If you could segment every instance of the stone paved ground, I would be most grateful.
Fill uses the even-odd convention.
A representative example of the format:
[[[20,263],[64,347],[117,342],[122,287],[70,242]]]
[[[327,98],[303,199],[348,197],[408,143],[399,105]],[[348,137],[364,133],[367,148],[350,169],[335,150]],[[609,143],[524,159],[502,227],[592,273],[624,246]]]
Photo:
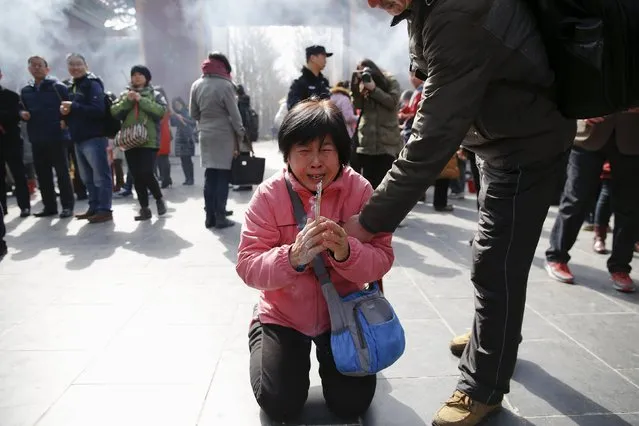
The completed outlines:
[[[29,218],[21,221],[13,208],[8,217],[10,254],[0,265],[0,426],[114,426],[267,425],[252,397],[248,379],[247,325],[257,293],[241,284],[233,269],[240,227],[215,233],[203,228],[201,187],[187,188],[177,187],[166,192],[171,214],[165,219],[135,224],[132,200],[116,201],[114,224],[90,225],[81,222]],[[590,234],[583,233],[573,252],[572,266],[580,285],[568,286],[549,281],[543,269],[542,258],[555,210],[549,215],[533,266],[520,357],[504,411],[485,425],[539,425],[560,426],[639,425],[639,295],[621,295],[612,290],[605,274],[605,258],[590,252]],[[429,425],[433,414],[455,387],[458,361],[446,350],[449,338],[470,328],[473,309],[468,242],[475,225],[474,201],[459,201],[454,215],[437,214],[427,205],[418,205],[395,237],[396,264],[385,281],[386,292],[404,323],[408,338],[406,356],[380,376],[375,400],[362,425]],[[313,372],[310,399],[302,424],[339,424],[326,413],[321,399],[318,376]],[[272,143],[260,143],[257,152],[267,156],[270,174],[281,162]],[[251,195],[233,192],[230,204],[238,221]],[[173,178],[182,177],[178,166],[174,165]]]

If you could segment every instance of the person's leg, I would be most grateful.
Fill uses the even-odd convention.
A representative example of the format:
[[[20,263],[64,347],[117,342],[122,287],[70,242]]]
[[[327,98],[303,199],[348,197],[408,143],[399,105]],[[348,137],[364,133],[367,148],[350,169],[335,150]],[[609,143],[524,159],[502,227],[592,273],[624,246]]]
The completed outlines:
[[[387,173],[390,170],[395,159],[396,158],[390,155],[385,154],[383,155],[372,156],[372,167],[371,184],[375,190],[379,186]]]
[[[6,147],[3,147],[0,143],[0,205],[3,209],[3,213],[7,211],[7,190],[6,177],[7,179],[6,173],[6,169],[5,165],[6,161]]]
[[[206,168],[205,173],[205,181],[203,191],[205,205],[206,217],[206,226],[210,227],[215,225],[216,221],[215,213],[216,209],[216,199],[217,177],[217,169]]]
[[[114,159],[113,165],[113,169],[115,177],[115,186],[114,191],[117,192],[121,190],[124,185],[124,181],[123,160],[121,159]]]
[[[551,232],[549,248],[546,252],[546,260],[553,263],[566,264],[570,259],[569,252],[575,242],[584,220],[587,210],[599,184],[602,167],[606,156],[601,152],[591,152],[576,148],[573,148],[570,153],[567,169],[567,177],[559,208],[559,212]]]
[[[610,179],[602,179],[601,186],[596,205],[594,220],[594,233],[595,233],[593,246],[593,250],[599,254],[603,254],[607,253],[605,241],[607,237],[610,218],[612,213],[611,211],[610,188]]]
[[[316,354],[319,364],[319,373],[321,378],[324,398],[329,409],[342,419],[354,420],[365,413],[373,400],[376,388],[376,375],[357,377],[345,376],[337,370],[332,353],[330,342],[330,331],[313,339],[316,346]]]
[[[89,158],[91,155],[91,146],[89,145],[90,141],[86,141],[75,144],[76,157],[78,170],[85,186],[87,188],[89,208],[88,207],[87,215],[89,212],[96,214],[99,207],[99,195],[94,184],[94,173]]]
[[[219,229],[226,228],[234,225],[234,223],[226,218],[226,208],[229,192],[229,187],[231,176],[231,171],[227,170],[217,169],[216,172],[215,205],[215,227]]]
[[[71,217],[75,203],[75,199],[69,169],[67,145],[64,143],[57,143],[51,146],[51,155],[57,179],[58,188],[60,193],[60,200],[63,211],[61,214],[65,217]]]
[[[478,199],[481,188],[481,181],[478,166],[477,168],[476,156],[474,152],[467,151],[468,158],[470,165],[471,172],[476,193],[477,203],[477,208],[479,211],[479,203]]]
[[[194,182],[194,167],[191,156],[181,156],[180,158],[183,171],[185,178],[184,184],[188,185],[192,185]]]
[[[628,275],[631,270],[630,264],[633,257],[635,238],[637,234],[639,213],[639,198],[634,180],[636,176],[636,172],[639,167],[639,156],[620,154],[615,144],[609,148],[609,156],[611,168],[611,200],[612,210],[615,216],[615,224],[613,234],[612,252],[607,264],[617,290],[630,292],[636,289]]]
[[[3,209],[2,205],[0,205],[0,261],[7,253],[7,246],[5,240],[4,242],[4,238],[6,234],[6,229],[4,219],[4,215],[5,213]]]
[[[95,189],[97,201],[97,212],[102,213],[110,213],[112,209],[113,183],[111,175],[111,169],[108,160],[108,156],[107,152],[108,142],[107,138],[95,138],[81,143],[86,147],[83,151],[93,173],[91,180]]]
[[[548,160],[542,161],[521,168],[500,169],[483,162],[479,164],[483,186],[480,195],[480,214],[478,234],[473,245],[473,263],[471,278],[475,288],[476,308],[471,338],[460,362],[461,377],[457,389],[482,404],[495,405],[500,403],[504,394],[509,393],[509,382],[514,370],[521,333],[529,271],[553,194],[556,180],[560,177],[566,164],[564,154]]]
[[[22,140],[19,141],[11,145],[6,152],[6,162],[14,178],[15,192],[19,208],[24,212],[30,211],[31,206],[26,174],[26,171],[23,160],[24,153],[24,149]]]
[[[311,339],[292,329],[272,324],[265,324],[255,321],[251,326],[249,332],[250,368],[250,380],[254,395],[258,404],[271,419],[278,422],[293,421],[299,416],[308,397],[310,362]]]
[[[159,155],[157,158],[159,172],[160,176],[160,180],[162,184],[162,188],[166,188],[172,184],[171,173],[171,169],[170,160],[168,155]]]
[[[439,211],[443,211],[447,210],[448,206],[448,191],[450,184],[450,179],[436,179],[434,187],[434,194],[433,205],[435,209]]]
[[[69,159],[74,171],[73,176],[72,184],[73,188],[78,200],[84,200],[88,198],[88,192],[86,187],[80,175],[81,175],[78,164],[74,143],[70,142],[69,141],[68,146]]]
[[[41,213],[36,213],[36,216],[44,215],[57,214],[57,203],[54,186],[51,156],[50,151],[52,150],[46,145],[38,144],[33,146],[33,152],[34,164],[36,171],[38,183],[44,208]]]
[[[145,153],[143,148],[134,148],[126,151],[125,154],[129,170],[133,177],[134,187],[138,198],[138,202],[143,209],[148,209],[149,204],[145,173],[145,167],[148,173],[148,157],[145,165]]]

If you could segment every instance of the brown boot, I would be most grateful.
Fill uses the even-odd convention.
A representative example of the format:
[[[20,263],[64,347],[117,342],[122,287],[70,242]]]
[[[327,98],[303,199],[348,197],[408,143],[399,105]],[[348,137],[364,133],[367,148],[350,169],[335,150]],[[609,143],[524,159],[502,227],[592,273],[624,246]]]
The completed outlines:
[[[605,242],[607,235],[607,228],[605,227],[595,226],[594,230],[595,234],[593,246],[594,251],[599,254],[608,254],[605,246]]]
[[[470,331],[464,334],[454,337],[452,341],[450,342],[449,347],[452,354],[457,357],[461,357],[464,351],[470,340],[471,336],[471,332]]]
[[[472,400],[469,396],[462,392],[457,390],[445,404],[437,413],[434,418],[432,424],[434,426],[473,426],[477,425],[490,415],[495,413],[501,408],[501,404],[492,405],[488,405]]]
[[[88,218],[89,223],[93,224],[100,223],[108,222],[113,220],[112,212],[108,212],[104,211],[103,212],[99,212],[92,216]]]

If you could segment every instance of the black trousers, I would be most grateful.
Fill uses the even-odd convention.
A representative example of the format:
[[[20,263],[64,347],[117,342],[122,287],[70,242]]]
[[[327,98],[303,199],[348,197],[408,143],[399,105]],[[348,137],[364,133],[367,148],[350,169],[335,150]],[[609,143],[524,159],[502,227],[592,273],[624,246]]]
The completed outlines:
[[[148,190],[153,196],[157,200],[162,199],[162,193],[158,182],[155,176],[154,172],[157,153],[157,149],[147,148],[135,148],[125,151],[125,155],[128,167],[133,177],[134,185],[137,195],[139,204],[143,208],[147,208],[149,204]]]
[[[53,168],[55,170],[62,208],[65,209],[73,210],[75,201],[74,197],[73,188],[69,172],[67,144],[65,141],[57,141],[48,143],[32,144],[34,164],[45,211],[52,212],[58,211],[53,178]]]
[[[483,186],[478,197],[480,206],[478,232],[473,242],[473,262],[471,278],[475,288],[475,313],[470,342],[465,351],[460,362],[461,377],[457,387],[473,399],[486,404],[497,404],[509,390],[509,384],[516,362],[525,306],[528,275],[557,180],[561,178],[566,162],[566,155],[562,155],[522,167],[505,169],[495,167],[477,158]]]
[[[171,173],[171,167],[169,155],[158,155],[156,162],[160,181],[165,185],[172,184]]]
[[[373,189],[377,188],[382,181],[386,174],[391,168],[394,161],[395,161],[395,157],[387,154],[377,155],[358,154],[358,157],[362,172],[360,173],[372,184]]]
[[[0,204],[6,214],[7,210],[6,172],[5,163],[10,171],[13,176],[15,188],[15,193],[18,205],[20,209],[26,209],[30,208],[30,196],[27,184],[27,174],[23,160],[23,143],[21,139],[13,141],[2,139],[0,142]]]
[[[363,414],[368,408],[374,396],[376,387],[376,376],[351,377],[340,374],[337,370],[333,358],[330,345],[330,332],[311,339],[293,329],[271,324],[262,324],[256,320],[249,329],[250,369],[250,379],[255,398],[262,409],[275,421],[293,421],[299,416],[307,399],[310,382],[309,378],[311,341],[317,346],[316,356],[319,362],[319,373],[322,381],[323,393],[328,408],[341,418],[353,419]]]
[[[450,179],[436,179],[434,187],[434,193],[433,206],[436,208],[445,208],[448,204],[448,191],[450,184]]]
[[[477,166],[476,157],[475,153],[470,151],[466,151],[467,157],[470,163],[470,167],[473,180],[475,187],[477,199],[477,208],[479,211],[479,195],[481,187],[481,181],[479,173],[479,170]]]
[[[602,150],[594,152],[576,148],[571,149],[567,171],[567,177],[559,209],[559,214],[552,229],[549,248],[546,253],[547,261],[567,263],[570,259],[569,252],[573,246],[592,201],[596,196],[600,181],[601,170],[606,159],[610,160],[611,170],[610,192],[612,212],[615,216],[612,250],[607,266],[610,273],[621,272],[630,273],[639,216],[639,195],[636,188],[636,179],[639,166],[639,156],[621,155],[613,138]]]
[[[206,217],[208,221],[213,221],[224,218],[229,194],[229,184],[231,177],[231,170],[207,168],[205,171],[205,179],[203,191],[205,205]]]
[[[181,156],[180,158],[183,171],[185,177],[185,181],[188,183],[193,183],[194,181],[194,165],[191,156]]]
[[[6,234],[6,229],[5,225],[4,220],[5,211],[3,209],[1,205],[0,206],[0,244],[4,243],[4,238]]]

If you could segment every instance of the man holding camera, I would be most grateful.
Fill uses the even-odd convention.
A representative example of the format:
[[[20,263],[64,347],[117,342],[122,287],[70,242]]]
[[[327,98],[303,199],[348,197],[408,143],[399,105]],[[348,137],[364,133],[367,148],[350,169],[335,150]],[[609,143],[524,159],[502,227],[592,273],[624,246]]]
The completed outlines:
[[[306,64],[302,69],[302,74],[298,79],[294,80],[290,87],[287,99],[287,106],[289,111],[296,104],[313,96],[315,96],[321,99],[327,99],[331,97],[329,80],[323,76],[322,72],[326,66],[327,58],[332,56],[334,53],[328,53],[324,46],[314,45],[306,48]]]
[[[345,226],[350,235],[367,242],[375,233],[393,232],[461,145],[476,153],[481,179],[479,228],[473,243],[473,263],[471,278],[475,287],[476,309],[472,332],[462,338],[467,343],[460,362],[461,378],[452,396],[436,414],[432,424],[436,426],[475,426],[500,408],[515,367],[524,313],[528,275],[542,228],[556,185],[565,169],[566,155],[576,132],[575,121],[564,118],[547,92],[553,85],[554,75],[548,63],[546,51],[532,15],[519,0],[445,0],[368,0],[369,6],[382,8],[394,17],[393,25],[408,18],[410,54],[413,69],[418,77],[424,79],[423,100],[416,115],[411,137],[399,157],[360,215],[350,219]],[[472,138],[465,137],[472,125],[475,131]]]

